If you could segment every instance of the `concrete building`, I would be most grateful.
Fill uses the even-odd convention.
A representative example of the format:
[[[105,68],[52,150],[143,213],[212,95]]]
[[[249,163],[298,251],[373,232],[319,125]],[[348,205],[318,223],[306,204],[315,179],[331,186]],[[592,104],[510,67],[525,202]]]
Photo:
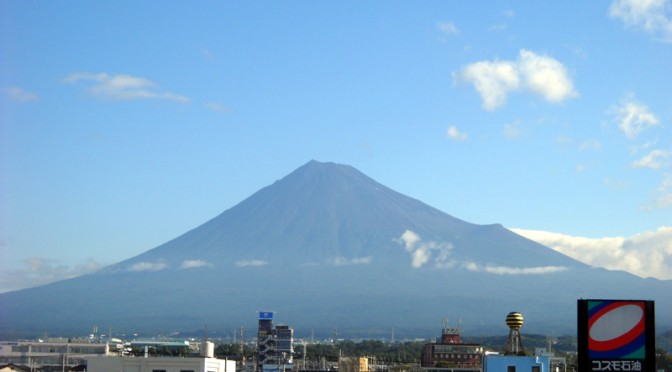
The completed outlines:
[[[421,358],[421,368],[425,371],[431,372],[448,371],[481,372],[484,349],[480,344],[472,343],[463,343],[461,339],[461,333],[459,328],[452,328],[448,326],[448,322],[444,320],[444,326],[442,332],[441,338],[435,343],[426,344],[423,350]]]
[[[338,365],[338,372],[369,372],[368,358],[364,357],[340,357]]]
[[[211,358],[195,357],[133,357],[111,356],[86,357],[87,368],[86,372],[107,372],[111,371],[120,372],[236,372],[236,362],[227,360]]]
[[[35,341],[0,341],[0,364],[11,364],[25,366],[29,368],[37,369],[46,366],[61,366],[65,369],[83,364],[85,357],[100,355],[110,355],[110,348],[108,344],[96,343],[87,343],[82,340],[75,342],[70,342],[66,341],[53,341],[49,342]]]
[[[567,370],[567,365],[566,358],[562,357],[557,357],[554,352],[550,351],[550,341],[549,343],[549,348],[535,348],[535,356],[545,356],[549,357],[550,365],[550,371],[555,372],[563,372]]]

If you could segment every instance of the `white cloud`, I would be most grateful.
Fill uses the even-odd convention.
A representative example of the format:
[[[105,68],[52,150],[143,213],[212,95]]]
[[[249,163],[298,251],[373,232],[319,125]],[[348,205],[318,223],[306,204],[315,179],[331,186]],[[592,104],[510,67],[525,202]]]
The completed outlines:
[[[602,148],[602,143],[598,140],[588,140],[581,142],[579,145],[579,150],[583,151],[588,150],[598,150]]]
[[[181,103],[189,103],[190,99],[185,96],[158,90],[155,83],[145,78],[122,74],[112,75],[105,73],[98,73],[96,74],[83,72],[70,75],[62,81],[73,84],[81,82],[90,82],[89,93],[107,99],[120,100],[155,99],[166,100]]]
[[[0,293],[33,287],[88,274],[98,271],[103,265],[91,259],[81,263],[69,264],[63,264],[55,260],[33,257],[21,261],[23,262],[17,267],[10,268],[5,265],[0,272]]]
[[[655,208],[656,209],[663,209],[672,208],[672,191],[669,191],[665,193],[662,193],[657,197],[655,201],[655,205],[651,209]]]
[[[613,18],[617,18],[624,22],[627,26],[641,29],[657,37],[668,43],[672,42],[672,21],[667,14],[671,7],[669,0],[614,0],[610,6],[609,11],[609,15]]]
[[[569,76],[565,67],[558,61],[548,56],[540,55],[524,49],[519,51],[519,57],[517,61],[480,61],[467,65],[459,73],[453,74],[455,78],[471,83],[482,98],[484,110],[492,111],[505,104],[508,94],[513,91],[524,90],[542,96],[546,101],[557,103],[578,95]]]
[[[453,266],[454,262],[450,260],[450,254],[453,248],[453,244],[446,242],[422,241],[421,237],[416,233],[410,230],[406,230],[399,238],[394,238],[393,241],[403,245],[405,250],[411,254],[411,266],[414,268],[419,268],[432,260],[435,268],[448,268]]]
[[[547,246],[559,252],[589,265],[615,270],[623,270],[642,277],[654,277],[660,279],[672,279],[672,227],[661,227],[654,231],[645,232],[631,237],[615,237],[595,238],[576,237],[555,233],[535,230],[511,229],[516,233]]]
[[[518,64],[521,72],[529,89],[533,92],[542,95],[548,102],[560,102],[577,95],[572,82],[569,78],[565,67],[559,62],[551,57],[539,55],[527,50],[521,50]]]
[[[464,141],[468,139],[468,134],[463,132],[459,131],[456,126],[450,126],[447,130],[447,134],[448,138],[458,141]]]
[[[126,270],[134,272],[151,271],[158,271],[166,269],[169,267],[167,263],[161,262],[154,262],[156,263],[148,262],[141,262],[134,264]]]
[[[404,243],[404,247],[406,251],[410,252],[413,250],[413,246],[415,246],[421,239],[419,235],[418,235],[414,232],[410,230],[406,230],[397,241],[398,242],[402,242]]]
[[[204,49],[201,49],[201,53],[204,58],[211,61],[214,60],[214,56],[210,49],[206,48],[202,48]]]
[[[451,22],[441,22],[437,24],[437,29],[443,33],[444,34],[448,35],[452,35],[459,34],[460,30]]]
[[[205,107],[212,111],[219,112],[227,113],[231,111],[232,110],[228,107],[220,103],[213,102],[209,102],[204,104]]]
[[[510,124],[505,124],[503,128],[504,134],[504,136],[508,139],[513,139],[521,137],[522,133],[521,128],[522,123],[520,120],[516,120],[516,121]]]
[[[40,98],[37,94],[25,90],[21,88],[16,86],[2,88],[2,92],[9,101],[16,102],[25,102],[34,101]]]
[[[338,266],[364,265],[369,264],[370,264],[372,260],[372,256],[368,256],[366,257],[354,258],[350,259],[343,257],[337,257],[335,258],[330,261],[333,265]]]
[[[633,96],[630,96],[625,98],[615,107],[610,110],[615,118],[615,122],[628,139],[635,139],[642,131],[652,126],[658,125],[658,119],[654,114],[650,112],[647,106],[635,100]]]
[[[242,260],[236,262],[236,266],[241,267],[255,267],[264,266],[268,265],[268,262],[264,260]]]
[[[517,67],[514,62],[502,61],[504,62],[497,61],[493,62],[485,61],[480,61],[468,65],[460,71],[457,77],[473,84],[475,89],[480,95],[483,101],[483,108],[489,111],[492,111],[503,105],[506,101],[507,96],[509,92],[518,89],[520,85],[520,77]]]
[[[503,22],[502,23],[498,23],[493,25],[488,28],[489,31],[495,33],[500,33],[506,31],[508,28],[509,27],[507,23]]]
[[[645,209],[659,209],[672,208],[672,174],[665,174],[661,183],[657,190],[658,194],[655,200],[654,205]]]
[[[659,169],[670,165],[669,159],[672,158],[672,151],[657,149],[653,150],[646,155],[640,159],[632,163],[631,166],[635,168],[642,168]]]
[[[184,260],[180,266],[180,269],[190,269],[204,267],[212,267],[213,265],[205,261],[201,260]]]
[[[463,265],[468,271],[484,272],[499,275],[534,275],[547,274],[565,271],[568,268],[560,266],[551,266],[531,267],[521,268],[515,267],[499,266],[488,264],[483,266],[473,262],[469,262]]]

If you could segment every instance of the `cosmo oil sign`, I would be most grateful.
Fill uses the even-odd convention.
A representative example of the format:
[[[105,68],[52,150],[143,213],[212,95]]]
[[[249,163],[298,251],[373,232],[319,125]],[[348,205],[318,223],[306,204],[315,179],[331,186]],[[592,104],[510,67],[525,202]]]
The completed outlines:
[[[578,300],[578,333],[579,371],[652,371],[655,367],[655,340],[654,301],[626,300]]]

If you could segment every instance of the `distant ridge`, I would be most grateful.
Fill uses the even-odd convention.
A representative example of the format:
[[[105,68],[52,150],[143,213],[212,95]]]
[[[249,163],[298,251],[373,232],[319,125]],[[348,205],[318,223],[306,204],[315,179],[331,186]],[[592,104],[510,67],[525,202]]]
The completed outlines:
[[[555,332],[574,332],[576,298],[635,298],[656,299],[658,308],[671,309],[672,281],[643,279],[621,272],[595,269],[520,236],[498,225],[477,225],[460,220],[419,201],[396,192],[347,165],[310,161],[285,177],[264,188],[209,221],[168,242],[135,257],[107,267],[97,273],[26,290],[0,294],[0,336],[85,333],[92,324],[109,324],[121,332],[160,332],[192,330],[208,324],[210,329],[230,330],[242,324],[253,326],[256,311],[262,308],[278,310],[294,328],[330,332],[336,327],[343,334],[378,336],[395,326],[398,336],[432,334],[438,321],[446,316],[461,317],[465,328],[483,332],[506,332],[503,317],[513,309],[526,314],[526,328]],[[672,311],[657,312],[659,325],[672,325]]]

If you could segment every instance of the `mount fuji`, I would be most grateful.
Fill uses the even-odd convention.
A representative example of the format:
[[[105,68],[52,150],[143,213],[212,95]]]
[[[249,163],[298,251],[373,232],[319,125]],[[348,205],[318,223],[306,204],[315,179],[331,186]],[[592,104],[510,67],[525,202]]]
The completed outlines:
[[[227,332],[241,325],[254,328],[257,310],[276,310],[279,319],[295,328],[299,338],[311,332],[331,335],[336,329],[341,337],[385,337],[393,328],[399,337],[425,337],[435,334],[442,318],[461,319],[463,330],[479,333],[504,333],[507,329],[503,319],[511,311],[523,312],[529,331],[564,334],[576,331],[576,300],[580,298],[636,298],[656,301],[658,326],[672,327],[672,281],[645,279],[626,273],[591,267],[516,234],[499,225],[480,225],[466,222],[384,186],[348,165],[310,161],[285,177],[264,188],[209,221],[153,249],[90,274],[38,287],[0,294],[0,337],[15,338],[49,334],[70,335],[87,334],[92,325],[109,326],[117,332],[151,334],[200,329],[205,325],[213,332]]]

